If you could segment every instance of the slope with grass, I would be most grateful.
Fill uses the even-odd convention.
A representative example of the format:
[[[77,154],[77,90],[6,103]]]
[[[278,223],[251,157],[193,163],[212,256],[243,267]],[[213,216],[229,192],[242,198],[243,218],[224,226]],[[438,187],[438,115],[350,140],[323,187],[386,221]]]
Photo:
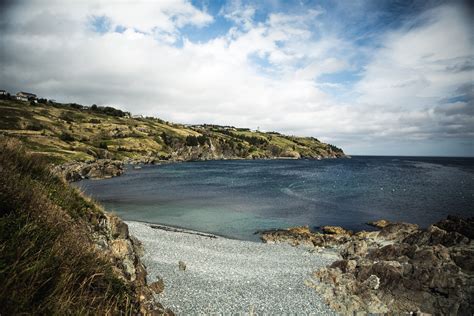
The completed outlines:
[[[171,123],[155,118],[132,118],[128,113],[108,107],[86,107],[76,104],[62,104],[43,101],[43,103],[30,103],[5,98],[0,100],[0,133],[17,138],[24,144],[28,151],[43,155],[53,162],[60,163],[71,161],[86,161],[103,158],[107,158],[124,161],[131,160],[146,162],[161,160],[177,161],[182,160],[231,159],[294,158],[335,158],[344,156],[343,150],[322,142],[312,137],[304,137],[288,136],[273,132],[252,131],[248,129],[214,125],[197,125],[191,126]]]
[[[128,234],[128,226],[118,218],[105,212],[101,207],[81,194],[78,190],[68,185],[61,179],[51,174],[43,156],[27,154],[18,140],[0,136],[0,315],[33,314],[46,315],[93,314],[108,314],[167,313],[160,305],[153,300],[153,295],[146,281],[146,272],[139,256],[141,244]]]

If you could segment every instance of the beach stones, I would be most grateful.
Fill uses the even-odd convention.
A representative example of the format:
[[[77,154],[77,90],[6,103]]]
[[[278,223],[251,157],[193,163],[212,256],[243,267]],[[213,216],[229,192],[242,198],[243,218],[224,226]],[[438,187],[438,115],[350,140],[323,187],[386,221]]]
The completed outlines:
[[[158,280],[154,282],[149,285],[150,288],[154,293],[159,294],[163,292],[164,288],[164,282],[162,278],[158,277]]]

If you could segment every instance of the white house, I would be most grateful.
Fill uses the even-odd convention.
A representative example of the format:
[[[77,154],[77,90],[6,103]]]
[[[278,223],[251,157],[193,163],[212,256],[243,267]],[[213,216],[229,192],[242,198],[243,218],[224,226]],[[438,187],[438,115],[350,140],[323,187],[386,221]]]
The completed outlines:
[[[27,101],[31,99],[35,100],[37,98],[36,94],[25,92],[18,92],[16,95],[16,99],[19,100],[23,101]]]
[[[5,90],[0,90],[0,95],[5,96],[3,95],[7,95],[8,92]]]

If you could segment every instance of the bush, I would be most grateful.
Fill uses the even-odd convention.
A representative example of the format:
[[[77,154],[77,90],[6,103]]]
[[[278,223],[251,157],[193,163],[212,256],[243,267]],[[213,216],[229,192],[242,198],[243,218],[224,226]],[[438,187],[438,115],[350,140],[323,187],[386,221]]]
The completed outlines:
[[[194,136],[190,135],[186,137],[186,145],[189,146],[198,146],[199,144],[198,140],[196,136]]]
[[[71,134],[64,132],[59,136],[60,140],[67,142],[70,142],[75,140],[75,139]]]
[[[164,132],[161,135],[161,137],[166,145],[173,148],[182,146],[183,144],[183,140],[178,137],[170,135]],[[184,143],[186,142],[184,139]]]
[[[71,103],[70,106],[71,107],[75,109],[82,110],[84,107],[82,105],[74,103]]]
[[[44,129],[45,127],[41,123],[37,122],[33,122],[29,123],[26,127],[26,129],[35,131],[39,131]]]
[[[112,107],[106,106],[107,107],[98,106],[95,104],[93,104],[90,108],[91,111],[107,115],[120,117],[129,116],[130,116],[130,113],[129,112],[125,112],[121,110]]]
[[[59,118],[69,123],[75,122],[74,121],[74,117],[73,113],[72,113],[68,111],[64,111],[60,114]]]
[[[201,135],[197,137],[197,139],[200,145],[202,146],[209,142],[209,138],[208,137],[204,135]]]
[[[102,149],[106,149],[107,151],[108,147],[106,142],[100,142],[98,146],[98,147]]]

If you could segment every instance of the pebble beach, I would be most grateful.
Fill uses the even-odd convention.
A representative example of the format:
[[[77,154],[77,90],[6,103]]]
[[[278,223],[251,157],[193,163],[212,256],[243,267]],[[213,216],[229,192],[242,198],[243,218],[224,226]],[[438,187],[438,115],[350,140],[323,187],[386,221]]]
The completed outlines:
[[[329,251],[316,252],[300,247],[294,247],[287,244],[270,244],[232,239],[180,229],[170,229],[152,228],[149,224],[137,222],[127,222],[131,233],[143,243],[145,251],[143,261],[147,267],[149,283],[155,281],[160,277],[164,279],[165,289],[158,297],[159,302],[179,315],[200,314],[273,314],[336,315],[314,290],[305,285],[305,281],[311,279],[312,272],[337,260],[337,254]],[[184,271],[179,268],[180,260],[187,266]]]

